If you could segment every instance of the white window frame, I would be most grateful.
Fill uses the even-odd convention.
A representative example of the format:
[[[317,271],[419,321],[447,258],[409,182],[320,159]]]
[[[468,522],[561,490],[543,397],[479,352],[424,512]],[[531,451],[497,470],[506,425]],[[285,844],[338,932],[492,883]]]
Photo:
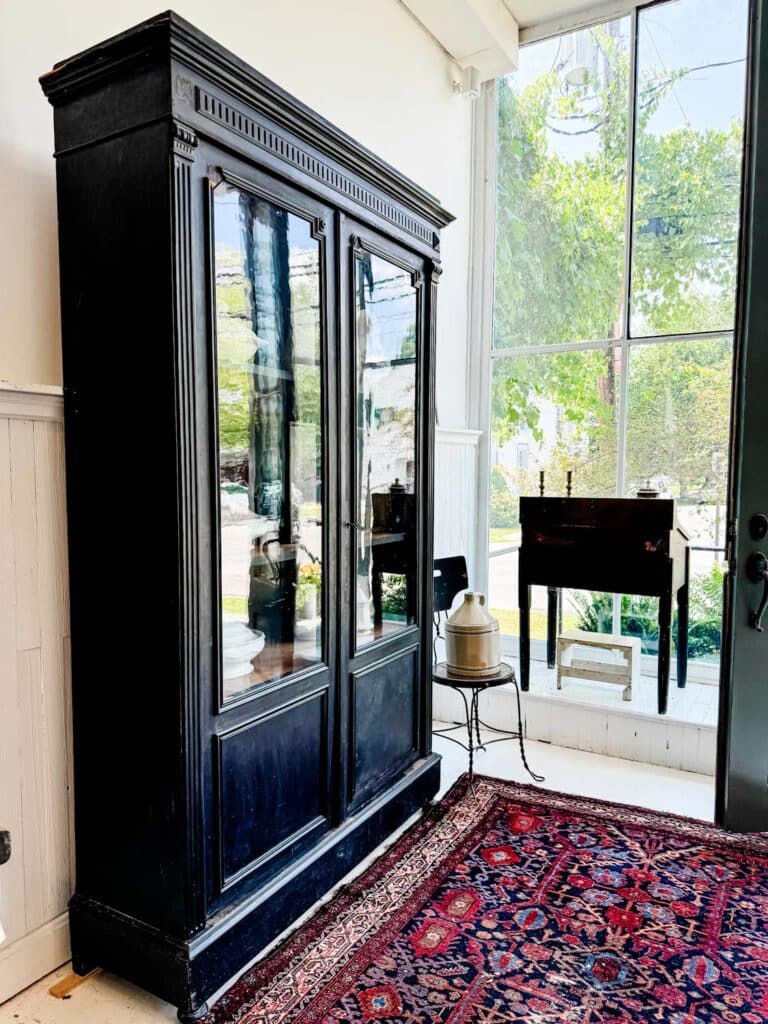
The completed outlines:
[[[630,17],[630,74],[627,160],[624,268],[622,279],[622,319],[620,336],[614,339],[503,348],[493,348],[493,326],[495,274],[497,90],[496,81],[486,82],[473,110],[472,225],[470,244],[469,306],[470,377],[468,381],[467,423],[482,433],[478,454],[476,499],[479,511],[474,553],[475,588],[488,593],[490,560],[489,529],[491,450],[491,404],[492,366],[494,359],[571,351],[620,350],[622,369],[618,410],[616,496],[625,496],[627,423],[626,418],[631,352],[637,346],[722,338],[733,340],[734,330],[637,337],[629,335],[629,304],[633,247],[633,220],[636,135],[635,94],[637,71],[637,46],[639,10],[667,0],[610,0],[579,12],[520,31],[520,46],[624,17]],[[698,664],[689,666],[689,679],[717,684],[718,670],[715,665]],[[518,637],[503,636],[504,654],[517,657]],[[532,658],[545,661],[544,642],[532,641]],[[655,674],[656,658],[643,657],[643,673]],[[620,614],[621,595],[613,595],[614,623]]]

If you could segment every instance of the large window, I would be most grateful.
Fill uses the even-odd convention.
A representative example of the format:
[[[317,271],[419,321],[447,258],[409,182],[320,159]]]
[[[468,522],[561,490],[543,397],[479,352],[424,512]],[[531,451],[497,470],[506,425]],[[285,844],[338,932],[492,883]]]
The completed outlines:
[[[720,0],[673,0],[644,7],[627,17],[527,45],[521,50],[519,71],[501,80],[498,89],[497,234],[491,419],[490,544],[489,601],[507,636],[517,636],[518,495],[538,493],[539,472],[544,470],[547,493],[563,494],[568,470],[572,471],[575,496],[631,496],[647,483],[678,500],[680,518],[693,538],[690,655],[704,675],[719,659],[722,567],[744,107],[747,0],[730,0],[726,13]],[[564,626],[639,634],[647,654],[656,653],[657,611],[653,599],[573,593],[564,595]],[[544,638],[546,594],[533,590],[532,637]]]

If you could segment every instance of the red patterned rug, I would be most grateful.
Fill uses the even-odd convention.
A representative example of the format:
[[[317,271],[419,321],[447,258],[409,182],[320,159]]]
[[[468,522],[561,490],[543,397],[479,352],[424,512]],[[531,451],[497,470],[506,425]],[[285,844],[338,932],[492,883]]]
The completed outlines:
[[[205,1019],[210,1024],[332,1024],[369,1021],[447,1024],[520,1022],[584,1024],[758,1024],[768,1020],[768,838],[734,836],[699,822],[476,776],[474,795],[467,793],[465,777],[375,864],[231,989]]]

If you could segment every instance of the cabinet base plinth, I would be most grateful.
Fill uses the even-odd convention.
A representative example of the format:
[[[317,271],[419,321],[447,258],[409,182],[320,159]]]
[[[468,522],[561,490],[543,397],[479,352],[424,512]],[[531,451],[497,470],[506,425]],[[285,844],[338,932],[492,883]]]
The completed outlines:
[[[440,757],[432,754],[411,766],[402,777],[334,831],[326,835],[298,872],[295,864],[224,915],[186,941],[146,924],[77,892],[69,903],[73,962],[82,965],[96,963],[181,1008],[179,1014],[180,1021],[194,1021],[204,1014],[203,1003],[236,976],[269,944],[412,815],[428,805],[440,786]]]

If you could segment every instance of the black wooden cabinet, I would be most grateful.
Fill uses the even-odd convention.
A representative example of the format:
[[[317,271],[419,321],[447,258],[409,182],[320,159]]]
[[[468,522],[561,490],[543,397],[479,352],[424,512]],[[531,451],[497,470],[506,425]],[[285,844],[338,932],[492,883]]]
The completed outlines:
[[[435,303],[439,270],[439,230],[452,219],[433,198],[174,14],[168,12],[56,66],[41,82],[55,110],[65,388],[75,751],[77,885],[71,904],[72,955],[78,972],[99,964],[137,982],[194,1016],[211,995],[438,789],[439,761],[430,749],[431,536]]]

